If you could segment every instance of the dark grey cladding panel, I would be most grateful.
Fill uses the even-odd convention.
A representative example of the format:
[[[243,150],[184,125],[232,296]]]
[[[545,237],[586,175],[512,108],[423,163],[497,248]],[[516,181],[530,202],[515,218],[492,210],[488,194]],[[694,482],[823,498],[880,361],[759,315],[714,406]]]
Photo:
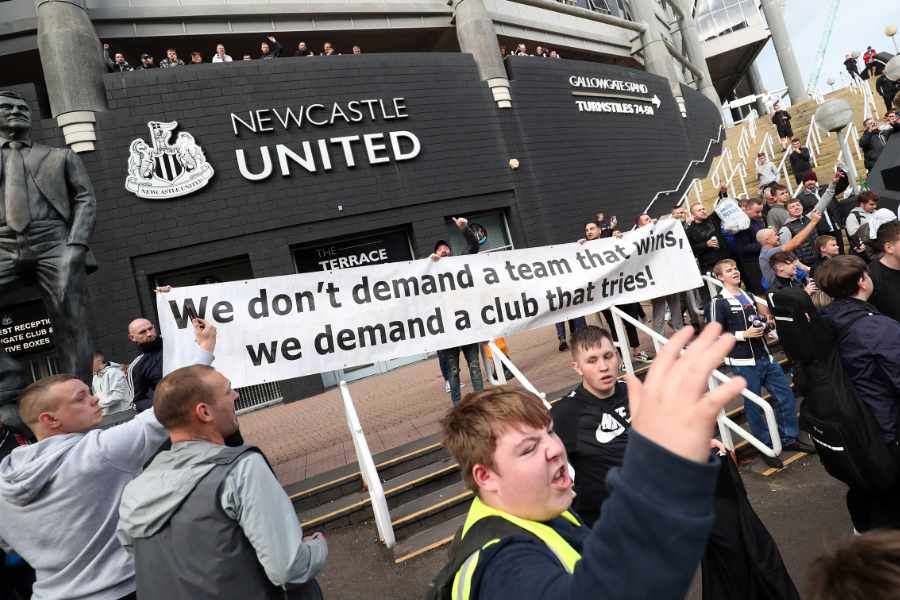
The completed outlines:
[[[681,89],[686,105],[689,119],[684,122],[691,149],[691,158],[697,159],[702,158],[707,149],[710,139],[716,139],[719,127],[722,123],[722,116],[720,107],[713,103],[700,92],[682,84]],[[710,151],[710,157],[714,156],[719,153]],[[724,131],[721,137],[724,142]]]
[[[92,246],[101,268],[91,279],[93,320],[98,324],[97,342],[122,361],[133,353],[123,334],[128,321],[143,312],[153,316],[152,300],[147,292],[154,257],[172,257],[163,271],[240,255],[249,255],[255,277],[293,273],[289,245],[393,226],[408,226],[417,250],[432,248],[434,236],[442,237],[446,215],[510,206],[514,182],[508,166],[498,113],[485,85],[480,81],[471,55],[430,53],[297,58],[181,67],[173,69],[107,75],[105,79],[111,110],[98,115],[98,150],[83,156],[97,191],[99,211]],[[216,173],[206,187],[189,195],[169,200],[143,200],[125,190],[130,143],[139,137],[149,142],[148,121],[174,121],[196,139]],[[298,152],[302,141],[407,129],[421,141],[421,155],[409,161],[369,165],[359,144],[353,146],[357,167],[345,167],[338,145],[332,151],[333,171],[309,173],[297,166],[287,178],[277,172],[262,182],[247,181],[237,171],[235,149],[245,148],[252,168],[260,166],[259,146],[284,144]],[[387,100],[404,97],[409,118],[386,121],[340,122],[328,127],[304,127],[259,134],[234,135],[229,114],[264,109],[375,98]]]
[[[867,180],[871,190],[879,194],[879,208],[887,208],[896,212],[900,201],[900,135],[888,137],[888,143],[870,173]]]
[[[512,183],[503,156],[499,121],[487,88],[479,81],[472,57],[458,54],[340,56],[320,59],[286,58],[270,61],[241,62],[109,75],[106,81],[111,110],[98,119],[98,148],[89,165],[105,199],[115,202],[119,211],[144,215],[152,232],[168,232],[170,224],[192,222],[201,216],[212,220],[203,232],[192,232],[192,242],[207,241],[230,234],[235,222],[255,230],[319,221],[409,205],[512,189]],[[123,189],[130,144],[136,137],[149,141],[148,121],[178,121],[180,130],[192,134],[217,174],[204,189],[182,198],[165,201],[141,200]],[[335,101],[345,107],[352,100],[383,99],[390,111],[392,98],[404,98],[408,119],[383,120],[377,113],[374,122],[367,112],[363,122],[349,124],[341,120],[323,127],[289,125],[286,129],[272,117],[273,133],[252,133],[238,123],[239,136],[235,136],[230,114],[251,122],[250,110],[293,108],[319,103],[330,109]],[[328,143],[333,169],[323,170],[315,140],[403,130],[412,132],[421,143],[420,155],[409,161],[369,165],[361,142],[353,142],[354,167],[347,167],[340,145]],[[292,163],[290,176],[281,176],[274,147],[281,144],[300,154],[304,140],[312,142],[318,168],[313,174]],[[260,171],[263,145],[269,148],[274,173],[261,182],[248,181],[239,174],[236,150],[244,150],[249,171]],[[112,223],[116,215],[101,214],[98,228],[108,241],[127,235]],[[145,253],[183,244],[190,240],[167,236],[153,237]],[[227,224],[218,222],[217,214],[233,209]],[[399,140],[407,151],[411,145]]]
[[[534,57],[511,57],[505,60],[510,77],[514,101],[511,115],[505,119],[509,137],[521,136],[521,143],[517,148],[524,167],[530,171],[529,178],[519,171],[519,207],[530,228],[546,243],[571,240],[581,236],[584,223],[600,210],[617,215],[621,224],[629,226],[658,191],[675,187],[691,160],[697,157],[698,139],[714,135],[719,122],[711,123],[716,108],[703,97],[689,96],[688,120],[682,118],[666,80],[645,72],[612,65],[566,60],[553,60]],[[654,116],[580,111],[576,101],[621,102],[647,106],[648,102],[637,102],[607,97],[573,96],[572,91],[660,98]],[[571,76],[619,80],[647,85],[647,93],[572,86]],[[658,203],[651,212],[655,214],[668,210],[671,204]]]

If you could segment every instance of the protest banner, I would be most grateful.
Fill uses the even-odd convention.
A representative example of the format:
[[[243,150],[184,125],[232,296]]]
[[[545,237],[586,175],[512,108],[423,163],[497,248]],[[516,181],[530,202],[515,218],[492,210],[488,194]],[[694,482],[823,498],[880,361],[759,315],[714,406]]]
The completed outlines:
[[[299,274],[180,288],[156,296],[166,365],[177,364],[178,355],[194,343],[189,314],[195,313],[218,327],[215,367],[227,375],[235,387],[286,379],[488,340],[596,312],[611,305],[641,301],[699,287],[702,281],[680,221],[665,220],[627,233],[623,237],[484,254],[391,263],[333,271]]]

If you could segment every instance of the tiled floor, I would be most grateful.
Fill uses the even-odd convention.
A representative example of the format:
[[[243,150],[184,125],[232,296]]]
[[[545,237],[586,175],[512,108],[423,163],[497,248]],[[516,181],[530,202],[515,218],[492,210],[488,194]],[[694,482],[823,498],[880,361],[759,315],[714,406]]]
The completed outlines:
[[[247,441],[260,447],[267,455],[282,483],[286,485],[356,461],[355,453],[346,423],[338,390],[334,388],[314,397],[257,411],[240,417],[241,431]],[[435,358],[403,367],[390,372],[351,383],[350,388],[370,450],[375,454],[438,432],[440,419],[451,405]],[[546,327],[517,334],[507,339],[511,359],[541,392],[553,392],[577,384],[578,377],[570,367],[570,353],[557,351],[558,342],[553,328]],[[462,392],[471,390],[468,369],[462,366],[462,379],[466,386]]]

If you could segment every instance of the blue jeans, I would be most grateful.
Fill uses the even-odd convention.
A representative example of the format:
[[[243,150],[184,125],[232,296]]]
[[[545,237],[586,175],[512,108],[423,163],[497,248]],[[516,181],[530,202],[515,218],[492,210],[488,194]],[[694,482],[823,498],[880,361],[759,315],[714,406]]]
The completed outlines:
[[[570,336],[579,330],[586,327],[587,325],[585,317],[579,317],[568,321]],[[555,324],[557,337],[560,341],[566,340],[565,331],[565,321],[563,322],[559,322]]]
[[[779,364],[771,362],[768,357],[756,358],[756,366],[734,366],[734,371],[747,380],[747,389],[762,397],[762,387],[765,387],[772,396],[772,402],[782,446],[795,442],[799,433],[799,427],[795,398],[782,368]],[[770,445],[771,441],[763,411],[758,405],[749,400],[745,399],[744,405],[746,417],[752,434],[765,444]]]
[[[459,353],[461,349],[467,361],[473,389],[475,392],[483,390],[484,386],[480,362],[480,356],[479,352],[480,344],[476,343],[460,347],[449,348],[441,351],[444,355],[448,369],[448,379],[450,386],[451,400],[454,406],[458,405],[461,399],[459,369]]]

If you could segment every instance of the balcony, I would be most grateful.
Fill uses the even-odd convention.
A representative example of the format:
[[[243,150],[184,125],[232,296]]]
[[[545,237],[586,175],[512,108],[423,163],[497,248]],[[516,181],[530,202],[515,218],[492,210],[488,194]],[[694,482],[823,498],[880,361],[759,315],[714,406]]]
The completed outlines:
[[[696,0],[694,12],[700,38],[703,42],[704,52],[713,82],[720,97],[728,97],[749,68],[770,37],[768,28],[759,6],[758,0]]]

